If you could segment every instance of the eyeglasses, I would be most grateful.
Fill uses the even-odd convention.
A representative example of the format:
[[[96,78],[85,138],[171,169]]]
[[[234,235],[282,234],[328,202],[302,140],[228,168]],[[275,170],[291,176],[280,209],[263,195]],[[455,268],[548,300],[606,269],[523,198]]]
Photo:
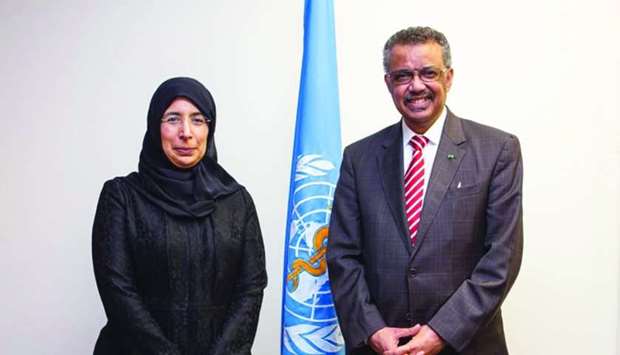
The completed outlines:
[[[161,122],[174,127],[180,126],[184,121],[183,117],[179,114],[175,113],[171,113],[164,116],[161,120]],[[201,127],[206,125],[212,121],[203,115],[198,113],[199,114],[194,114],[189,116],[190,121],[191,125],[197,127]]]
[[[424,67],[426,68],[412,70],[406,69],[394,71],[387,74],[387,75],[392,82],[397,85],[403,85],[411,83],[417,73],[418,76],[423,82],[430,83],[437,81],[441,75],[449,69],[441,69],[433,67]]]

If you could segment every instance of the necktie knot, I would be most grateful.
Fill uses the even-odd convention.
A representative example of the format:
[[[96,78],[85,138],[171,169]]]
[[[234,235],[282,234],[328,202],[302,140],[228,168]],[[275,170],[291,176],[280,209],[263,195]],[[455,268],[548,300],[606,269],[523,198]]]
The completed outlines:
[[[415,150],[422,151],[422,150],[427,144],[429,140],[428,138],[424,136],[414,135],[411,139],[409,143],[413,148]]]

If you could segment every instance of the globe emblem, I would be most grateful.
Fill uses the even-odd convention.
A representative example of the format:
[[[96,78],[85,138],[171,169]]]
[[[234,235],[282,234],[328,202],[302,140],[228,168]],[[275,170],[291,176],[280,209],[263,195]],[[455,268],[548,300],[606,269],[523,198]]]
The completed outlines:
[[[289,250],[289,263],[292,267],[288,274],[286,291],[292,302],[286,306],[286,311],[298,318],[308,321],[317,321],[321,322],[337,320],[330,291],[328,276],[326,269],[325,255],[331,206],[335,185],[331,183],[322,181],[315,181],[300,185],[296,190],[293,209],[294,218],[291,224]]]
[[[326,254],[327,250],[328,228],[335,186],[331,181],[338,177],[333,175],[329,178],[330,171],[335,171],[335,165],[317,154],[309,154],[298,157],[289,215],[290,221],[287,242],[286,265],[283,324],[283,354],[340,354],[344,348],[344,341],[339,327],[330,289],[330,285],[327,272]]]

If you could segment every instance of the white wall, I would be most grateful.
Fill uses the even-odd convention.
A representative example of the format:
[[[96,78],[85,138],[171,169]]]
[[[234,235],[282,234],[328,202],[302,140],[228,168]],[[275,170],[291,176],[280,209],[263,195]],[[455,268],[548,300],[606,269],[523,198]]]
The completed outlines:
[[[91,351],[104,317],[93,278],[90,256],[90,230],[99,190],[106,179],[136,170],[149,97],[161,80],[181,74],[196,77],[212,90],[218,106],[218,147],[221,162],[254,196],[264,232],[270,276],[254,350],[256,354],[276,354],[279,350],[280,296],[284,230],[293,133],[301,58],[303,1],[183,1],[175,4],[148,2],[6,0],[0,3],[0,104],[2,111],[0,189],[0,335],[1,354],[85,354]],[[399,119],[382,81],[381,48],[387,37],[400,28],[415,24],[428,24],[444,32],[452,44],[455,76],[448,104],[457,114],[516,133],[521,139],[525,164],[524,215],[526,245],[522,272],[504,307],[505,327],[513,354],[617,354],[620,289],[619,197],[619,112],[620,82],[618,38],[620,26],[617,0],[564,1],[390,1],[385,3],[336,0],[336,26],[340,81],[343,146]]]

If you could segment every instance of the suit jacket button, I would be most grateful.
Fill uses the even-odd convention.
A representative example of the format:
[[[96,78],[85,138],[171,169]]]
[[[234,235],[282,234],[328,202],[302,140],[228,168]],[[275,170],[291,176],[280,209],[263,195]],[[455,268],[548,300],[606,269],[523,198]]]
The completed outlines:
[[[416,268],[411,268],[410,267],[409,272],[411,276],[415,276],[417,272]]]

